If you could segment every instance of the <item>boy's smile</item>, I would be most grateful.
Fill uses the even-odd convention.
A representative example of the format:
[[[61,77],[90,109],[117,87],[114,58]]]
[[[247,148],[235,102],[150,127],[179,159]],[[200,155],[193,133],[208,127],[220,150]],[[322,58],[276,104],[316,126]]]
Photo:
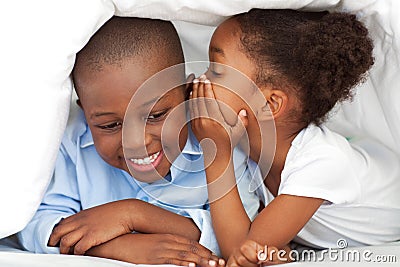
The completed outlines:
[[[92,71],[88,70],[82,71],[75,81],[81,107],[82,107],[93,137],[94,144],[98,153],[108,164],[131,173],[137,179],[144,182],[153,182],[167,175],[171,166],[171,162],[177,157],[185,145],[187,137],[187,130],[186,126],[181,129],[172,123],[164,124],[165,120],[173,109],[185,100],[184,89],[180,87],[170,90],[163,95],[161,88],[155,99],[153,94],[141,94],[140,98],[135,97],[135,103],[131,103],[134,109],[134,115],[128,116],[129,121],[125,121],[125,114],[132,97],[144,81],[165,67],[160,64],[143,64],[142,60],[134,58],[126,60],[120,64],[110,65],[104,64],[101,70]],[[122,125],[129,128],[124,133],[124,142],[122,142]],[[185,112],[182,108],[181,120],[186,120]],[[177,141],[180,149],[172,149]],[[166,134],[161,143],[161,133]],[[178,118],[175,122],[184,125]],[[155,101],[148,101],[152,95]]]

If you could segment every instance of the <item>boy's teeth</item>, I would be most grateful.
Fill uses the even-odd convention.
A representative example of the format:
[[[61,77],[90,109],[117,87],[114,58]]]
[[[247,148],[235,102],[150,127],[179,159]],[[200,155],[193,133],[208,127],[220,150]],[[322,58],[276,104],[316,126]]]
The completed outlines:
[[[145,158],[141,159],[136,159],[132,158],[130,159],[133,163],[141,165],[146,165],[150,164],[155,161],[155,160],[158,156],[160,152],[160,151],[156,153]]]

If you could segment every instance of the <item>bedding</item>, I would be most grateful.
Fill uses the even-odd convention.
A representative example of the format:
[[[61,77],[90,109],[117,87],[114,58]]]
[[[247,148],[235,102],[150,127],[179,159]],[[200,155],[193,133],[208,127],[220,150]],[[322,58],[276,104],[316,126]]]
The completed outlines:
[[[97,267],[129,267],[137,266],[144,267],[153,265],[136,265],[113,260],[82,256],[63,255],[51,254],[34,254],[22,251],[14,238],[0,239],[0,266],[5,267],[48,267],[52,266],[63,267],[71,266],[78,267],[89,267],[95,265]],[[280,266],[320,266],[324,267],[329,266],[359,266],[361,262],[367,264],[375,265],[378,261],[380,266],[393,266],[400,261],[400,242],[385,245],[344,249],[331,254],[325,253],[323,257],[320,251],[317,255],[316,260],[308,260],[308,254],[304,254],[305,260],[293,263],[282,265]],[[349,257],[350,260],[334,260],[339,259]],[[357,256],[351,255],[360,255],[360,261],[357,260]],[[159,265],[157,266],[164,267],[169,265]]]
[[[400,105],[396,102],[400,101],[400,51],[400,0],[310,0],[298,1],[254,0],[250,1],[230,0],[206,0],[202,1],[188,0],[60,0],[24,1],[2,2],[2,10],[6,11],[0,17],[0,25],[2,31],[1,62],[3,96],[0,101],[0,112],[4,129],[0,143],[1,150],[0,157],[2,176],[0,180],[0,238],[5,237],[22,229],[33,215],[49,182],[60,142],[68,117],[72,91],[72,84],[69,77],[76,54],[86,43],[94,32],[113,15],[157,18],[173,20],[182,39],[186,60],[207,60],[207,46],[214,26],[228,16],[255,8],[287,8],[313,10],[337,10],[354,12],[366,24],[375,43],[375,63],[365,84],[361,85],[353,101],[338,106],[326,125],[351,139],[374,138],[400,155]],[[13,252],[0,252],[0,266],[14,266],[11,259],[23,259],[18,256],[13,257]],[[46,256],[24,255],[30,261],[46,262]],[[201,69],[190,70],[200,74]],[[398,252],[399,245],[393,247]]]

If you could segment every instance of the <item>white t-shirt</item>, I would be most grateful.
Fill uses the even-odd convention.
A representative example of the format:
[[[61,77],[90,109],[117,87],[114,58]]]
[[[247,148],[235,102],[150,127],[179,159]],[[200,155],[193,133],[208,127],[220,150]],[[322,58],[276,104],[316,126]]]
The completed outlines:
[[[283,194],[319,198],[326,200],[296,237],[294,241],[304,245],[319,248],[337,247],[337,242],[342,239],[350,246],[373,245],[400,240],[400,179],[397,175],[400,167],[400,160],[394,153],[380,144],[370,140],[361,140],[349,143],[344,137],[323,126],[310,125],[299,133],[293,141],[288,153],[281,176],[281,182],[277,195]],[[264,203],[269,204],[274,197],[264,185],[257,189]]]

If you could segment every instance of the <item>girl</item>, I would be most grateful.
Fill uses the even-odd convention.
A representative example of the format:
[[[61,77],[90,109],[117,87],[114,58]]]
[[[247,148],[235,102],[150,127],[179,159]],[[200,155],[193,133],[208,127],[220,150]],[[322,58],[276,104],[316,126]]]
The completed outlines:
[[[207,138],[214,140],[213,147],[207,142],[201,142],[205,155],[211,154],[216,146],[217,154],[206,170],[211,211],[214,228],[223,256],[228,259],[228,266],[255,266],[261,260],[273,260],[265,256],[264,245],[284,248],[291,240],[315,248],[337,247],[338,241],[342,247],[384,243],[400,239],[400,199],[399,195],[400,181],[391,170],[398,167],[398,158],[390,151],[372,142],[361,142],[357,145],[351,144],[343,137],[333,132],[322,124],[328,113],[337,103],[352,98],[352,88],[363,80],[367,71],[373,64],[373,45],[366,28],[352,14],[320,12],[305,12],[289,10],[252,10],[248,13],[238,15],[222,23],[216,30],[210,43],[209,54],[211,64],[206,74],[193,81],[193,87],[191,107],[193,120],[192,129],[199,140]],[[252,173],[265,185],[256,189],[265,207],[251,224],[240,201],[236,187],[230,188],[235,182],[231,157],[232,149],[243,131],[241,125],[245,125],[249,144],[249,157],[260,165]],[[255,90],[250,82],[242,82],[244,75],[256,83],[259,90]],[[273,121],[276,131],[276,138],[270,126]],[[275,153],[271,152],[271,143],[275,149]]]

